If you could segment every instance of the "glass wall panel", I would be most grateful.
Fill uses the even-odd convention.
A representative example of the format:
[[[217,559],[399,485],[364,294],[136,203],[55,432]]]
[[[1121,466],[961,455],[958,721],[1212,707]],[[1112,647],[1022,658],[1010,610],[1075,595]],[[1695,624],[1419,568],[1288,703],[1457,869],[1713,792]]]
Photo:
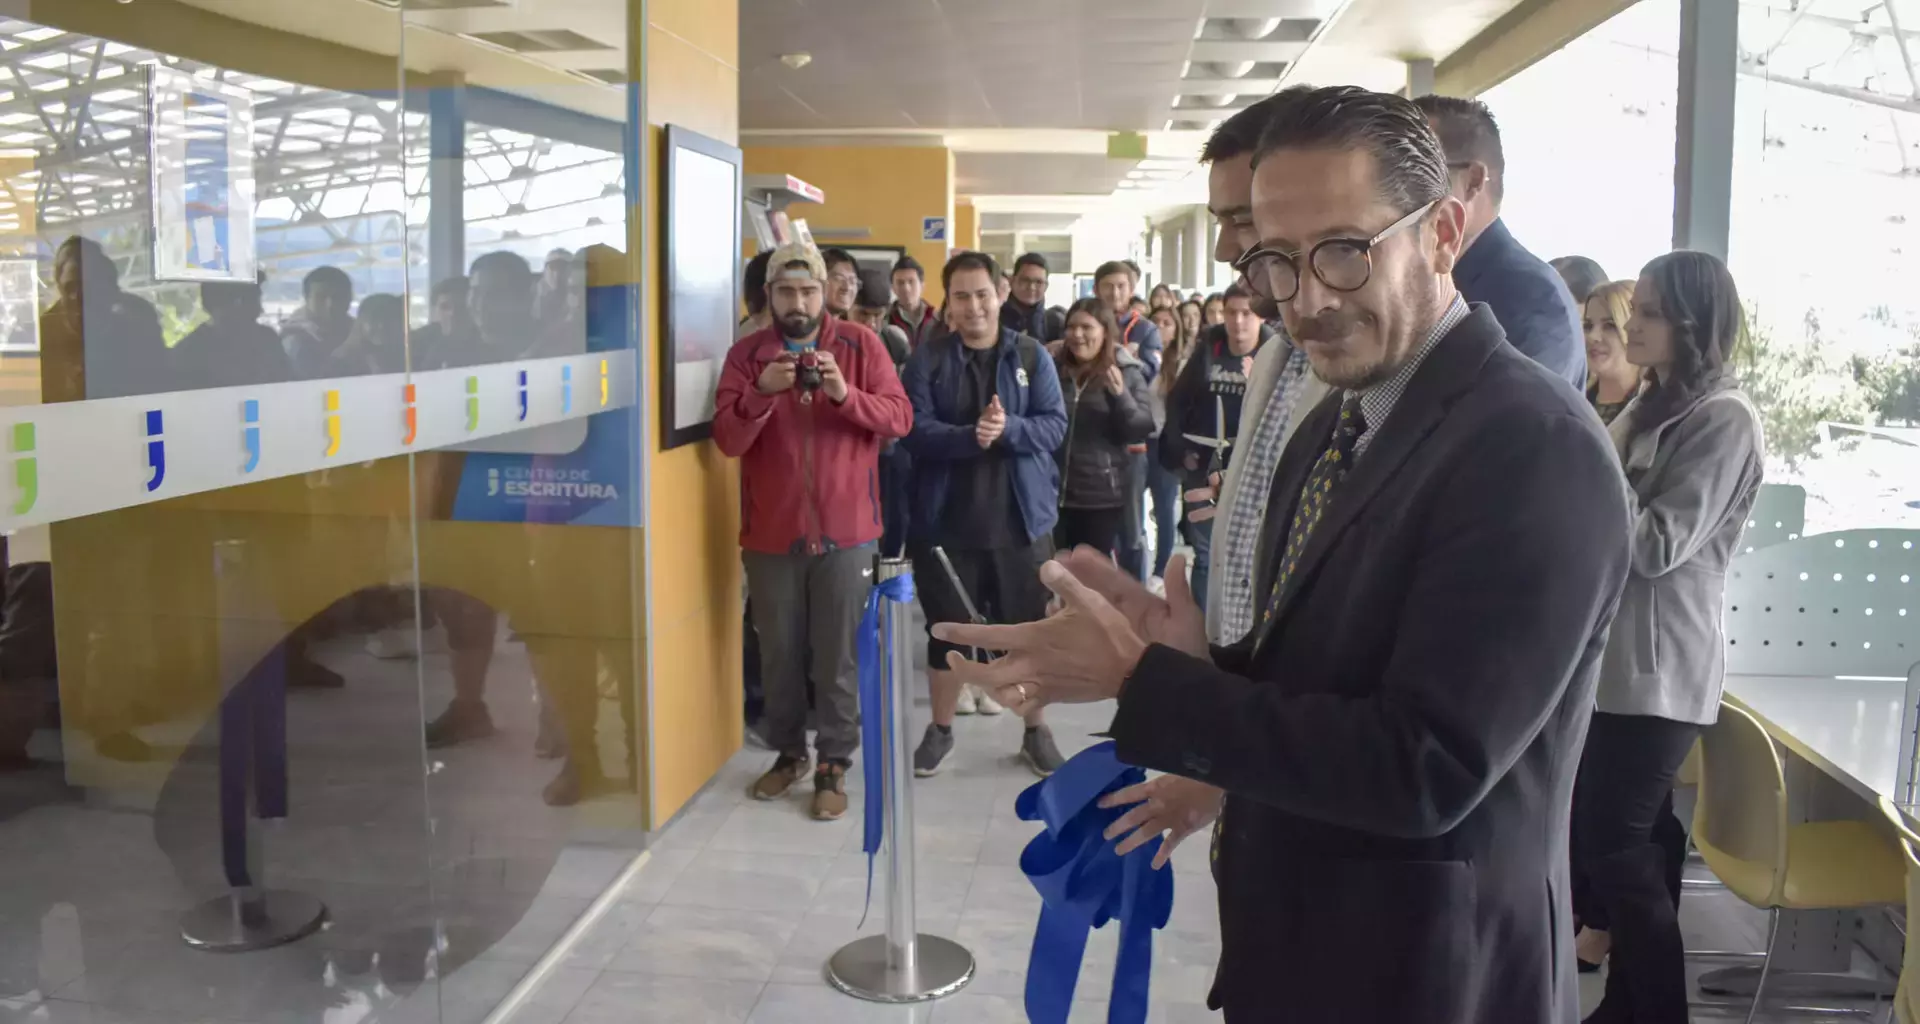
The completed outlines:
[[[304,0],[361,20],[366,51],[303,37],[283,0],[169,7],[169,32],[156,36],[151,8],[61,0],[12,6],[0,33],[0,341],[0,556],[0,1015],[40,1020],[481,1021],[632,863],[647,825],[638,381],[627,220],[633,193],[625,91],[455,33],[445,11]],[[624,69],[625,12],[581,28]],[[519,0],[510,13],[532,31],[559,24],[551,0]],[[403,68],[392,55],[427,40],[433,74]]]
[[[1647,261],[1669,248],[1671,236],[1679,0],[1642,0],[1482,95],[1499,124],[1507,165],[1502,216],[1517,238],[1542,259],[1581,254],[1598,261],[1613,278],[1633,278]]]

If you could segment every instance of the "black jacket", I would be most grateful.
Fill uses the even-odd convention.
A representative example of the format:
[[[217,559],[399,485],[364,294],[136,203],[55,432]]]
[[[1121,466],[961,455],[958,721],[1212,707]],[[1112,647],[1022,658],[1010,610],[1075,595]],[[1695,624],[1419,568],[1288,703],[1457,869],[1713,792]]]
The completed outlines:
[[[1067,363],[1060,357],[1055,357],[1068,421],[1067,432],[1055,457],[1061,468],[1060,506],[1064,508],[1116,508],[1127,501],[1130,457],[1126,447],[1146,441],[1153,427],[1148,383],[1141,362],[1121,349],[1118,354],[1126,391],[1117,396],[1112,394],[1101,377],[1092,377],[1083,385],[1076,383]]]
[[[1002,326],[1025,334],[1042,342],[1060,341],[1064,333],[1064,314],[1040,305],[1024,312],[1016,301],[1010,298],[1001,304],[1000,319]]]
[[[1190,482],[1203,475],[1212,451],[1187,441],[1185,434],[1214,437],[1216,429],[1216,407],[1209,387],[1215,362],[1239,360],[1230,351],[1224,326],[1214,325],[1202,330],[1166,399],[1166,414],[1159,447],[1159,456],[1162,467]],[[1236,399],[1227,406],[1224,424],[1225,436],[1230,439],[1236,436],[1240,418],[1240,401]],[[1249,359],[1274,338],[1272,329],[1262,324],[1259,343]],[[1184,464],[1190,454],[1196,466],[1191,470]]]
[[[1568,896],[1567,832],[1571,795],[1603,648],[1628,568],[1631,517],[1619,463],[1597,420],[1565,382],[1510,347],[1490,310],[1480,305],[1434,348],[1321,517],[1272,616],[1263,611],[1250,637],[1203,660],[1153,645],[1123,687],[1112,729],[1124,762],[1201,779],[1228,791],[1216,866],[1223,947],[1210,1005],[1226,1006],[1228,1020],[1389,1024],[1554,1024],[1578,1019]],[[1310,413],[1281,457],[1262,529],[1255,594],[1269,593],[1300,493],[1340,413],[1337,392]]]

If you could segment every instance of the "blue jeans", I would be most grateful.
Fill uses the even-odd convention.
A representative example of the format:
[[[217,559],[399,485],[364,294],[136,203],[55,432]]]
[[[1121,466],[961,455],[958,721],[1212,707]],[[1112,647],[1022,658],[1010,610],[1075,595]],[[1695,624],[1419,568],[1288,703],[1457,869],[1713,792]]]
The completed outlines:
[[[1153,506],[1152,515],[1156,534],[1153,576],[1164,577],[1168,563],[1178,541],[1177,528],[1183,501],[1179,478],[1160,464],[1158,456],[1160,439],[1157,435],[1149,440],[1147,489]]]
[[[1187,524],[1187,536],[1194,550],[1194,555],[1190,579],[1190,587],[1197,603],[1204,612],[1206,606],[1210,564],[1211,530],[1215,520],[1210,519],[1202,522]]]
[[[1148,456],[1144,453],[1133,453],[1129,459],[1128,493],[1122,519],[1120,536],[1116,552],[1116,561],[1123,570],[1143,581],[1146,579],[1145,536],[1143,524],[1145,496],[1148,472]]]

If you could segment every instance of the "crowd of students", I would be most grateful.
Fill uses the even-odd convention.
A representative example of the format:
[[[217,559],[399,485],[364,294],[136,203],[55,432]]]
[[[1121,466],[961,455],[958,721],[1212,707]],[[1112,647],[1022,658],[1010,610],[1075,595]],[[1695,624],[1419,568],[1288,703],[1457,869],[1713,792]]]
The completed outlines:
[[[202,322],[169,347],[155,305],[122,288],[117,264],[96,241],[74,235],[56,249],[53,271],[57,298],[40,317],[45,402],[457,367],[584,351],[585,255],[553,250],[538,274],[522,256],[502,249],[475,258],[469,274],[440,280],[431,289],[427,323],[409,330],[406,303],[400,295],[379,292],[361,297],[356,308],[353,280],[344,269],[326,264],[307,272],[301,283],[302,304],[276,326],[265,322],[264,275],[255,283],[208,282],[199,287]]]

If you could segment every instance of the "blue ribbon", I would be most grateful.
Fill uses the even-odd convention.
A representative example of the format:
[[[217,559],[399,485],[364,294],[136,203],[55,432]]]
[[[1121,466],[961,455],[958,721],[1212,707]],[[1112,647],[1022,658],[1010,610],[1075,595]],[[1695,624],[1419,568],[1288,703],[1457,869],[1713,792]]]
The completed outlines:
[[[907,614],[914,597],[913,576],[908,572],[881,582],[870,592],[857,634],[858,683],[865,782],[863,850],[869,858],[866,903],[863,907],[862,924],[870,907],[874,861],[883,840],[887,776],[891,747],[899,738],[891,735],[884,711],[883,694],[895,686],[890,652],[885,649],[892,637],[883,633],[880,622],[880,604],[884,599],[898,604],[895,614]],[[895,689],[896,699],[903,696]]]
[[[1031,1024],[1063,1024],[1067,1021],[1090,930],[1117,919],[1120,929],[1119,955],[1111,988],[1108,1024],[1143,1024],[1147,1018],[1153,930],[1167,925],[1173,902],[1172,871],[1152,869],[1152,860],[1162,842],[1158,838],[1122,857],[1113,852],[1120,839],[1105,840],[1102,832],[1127,809],[1101,809],[1096,801],[1106,793],[1145,781],[1145,772],[1117,760],[1114,742],[1103,742],[1080,752],[1051,776],[1020,793],[1016,809],[1020,819],[1042,821],[1046,828],[1024,848],[1019,865],[1042,897],[1043,905],[1030,956],[1024,1002]]]

